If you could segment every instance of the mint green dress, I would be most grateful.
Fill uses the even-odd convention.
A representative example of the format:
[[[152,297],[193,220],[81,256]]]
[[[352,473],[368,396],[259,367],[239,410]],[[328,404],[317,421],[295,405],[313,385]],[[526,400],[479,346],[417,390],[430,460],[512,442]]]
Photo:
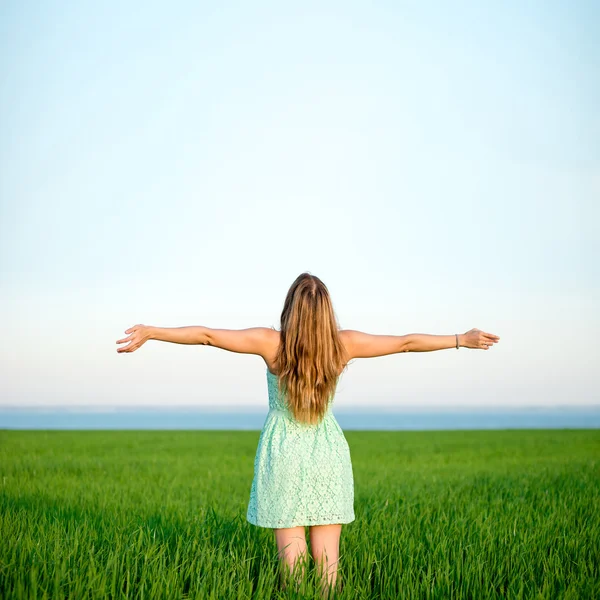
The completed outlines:
[[[247,520],[256,526],[270,528],[285,528],[301,526],[351,523],[354,519],[354,483],[349,447],[342,430],[331,411],[333,397],[323,420],[318,424],[305,424],[295,420],[279,389],[278,378],[267,369],[269,409],[259,440],[254,463],[254,473],[247,512]]]

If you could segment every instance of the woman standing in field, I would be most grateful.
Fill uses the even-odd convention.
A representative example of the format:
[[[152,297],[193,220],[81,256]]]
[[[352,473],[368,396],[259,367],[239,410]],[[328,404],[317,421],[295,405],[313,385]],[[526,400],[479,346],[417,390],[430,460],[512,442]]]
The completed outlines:
[[[374,335],[352,330],[339,329],[327,287],[319,278],[304,272],[292,283],[283,306],[280,330],[260,327],[238,330],[214,329],[201,326],[166,328],[137,325],[125,331],[129,336],[116,342],[129,344],[118,348],[117,352],[133,352],[149,339],[185,344],[204,344],[234,352],[260,355],[265,360],[269,399],[269,411],[260,436],[254,464],[254,473],[246,519],[255,526],[273,528],[280,560],[283,583],[291,573],[297,580],[303,576],[307,558],[305,527],[309,527],[311,554],[321,575],[324,593],[328,594],[336,582],[342,525],[354,521],[354,484],[349,447],[342,431],[331,410],[339,377],[352,359],[377,357],[403,352],[425,352],[461,346],[486,350],[500,340],[498,336],[473,329],[464,334],[444,335],[414,334],[401,335]]]

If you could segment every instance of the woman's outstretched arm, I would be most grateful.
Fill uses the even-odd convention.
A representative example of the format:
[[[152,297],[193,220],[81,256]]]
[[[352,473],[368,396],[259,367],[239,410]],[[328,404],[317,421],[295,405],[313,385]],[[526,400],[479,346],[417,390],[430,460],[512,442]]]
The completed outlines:
[[[116,352],[132,352],[136,350],[147,341],[151,339],[181,344],[200,345],[208,345],[234,352],[256,354],[263,356],[268,349],[274,330],[262,327],[258,327],[239,330],[217,329],[201,326],[187,326],[168,328],[150,326],[139,324],[125,330],[129,337],[117,340],[117,344],[127,343],[127,345],[118,348]]]
[[[437,335],[416,333],[403,335],[375,335],[353,330],[341,330],[340,334],[350,358],[369,358],[404,352],[424,352],[456,347],[456,335]],[[500,340],[497,335],[484,332],[477,329],[473,329],[465,333],[458,335],[459,346],[475,349],[487,349]]]
[[[422,334],[419,333],[415,334],[410,334],[410,351],[415,352],[423,352],[432,351],[456,347],[456,335],[442,335]],[[486,350],[501,339],[494,334],[484,332],[477,329],[473,329],[468,332],[462,334],[458,334],[458,345],[464,347],[474,349],[482,349]]]

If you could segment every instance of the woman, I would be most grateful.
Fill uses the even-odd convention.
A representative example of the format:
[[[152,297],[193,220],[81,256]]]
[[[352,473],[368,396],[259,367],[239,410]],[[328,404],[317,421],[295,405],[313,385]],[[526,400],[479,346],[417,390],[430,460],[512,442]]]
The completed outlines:
[[[288,574],[303,575],[307,557],[305,526],[309,527],[311,554],[321,573],[324,592],[335,585],[337,577],[340,537],[343,524],[354,520],[353,476],[349,448],[343,433],[331,410],[338,379],[351,359],[383,356],[403,352],[422,352],[462,346],[486,350],[500,340],[498,336],[473,329],[463,334],[445,335],[409,334],[401,336],[368,334],[359,331],[339,329],[327,287],[317,276],[303,272],[290,287],[283,307],[280,330],[260,327],[241,330],[212,329],[201,326],[166,328],[137,325],[125,331],[130,336],[117,341],[128,345],[118,348],[117,352],[133,352],[149,339],[185,344],[204,344],[234,352],[260,355],[265,360],[269,397],[269,411],[260,436],[254,464],[254,473],[246,519],[255,526],[273,528],[280,559],[283,584]]]

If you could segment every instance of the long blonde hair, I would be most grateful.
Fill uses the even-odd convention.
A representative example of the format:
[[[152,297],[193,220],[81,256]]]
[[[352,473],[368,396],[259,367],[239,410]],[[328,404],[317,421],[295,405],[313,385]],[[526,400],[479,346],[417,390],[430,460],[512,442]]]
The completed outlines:
[[[347,365],[344,348],[339,333],[339,328],[327,286],[317,277],[305,271],[293,282],[287,294],[281,315],[280,343],[275,360],[277,366],[279,385],[287,400],[288,406],[295,419],[303,423],[316,424],[320,422],[327,411],[330,399],[334,395],[339,375]]]

